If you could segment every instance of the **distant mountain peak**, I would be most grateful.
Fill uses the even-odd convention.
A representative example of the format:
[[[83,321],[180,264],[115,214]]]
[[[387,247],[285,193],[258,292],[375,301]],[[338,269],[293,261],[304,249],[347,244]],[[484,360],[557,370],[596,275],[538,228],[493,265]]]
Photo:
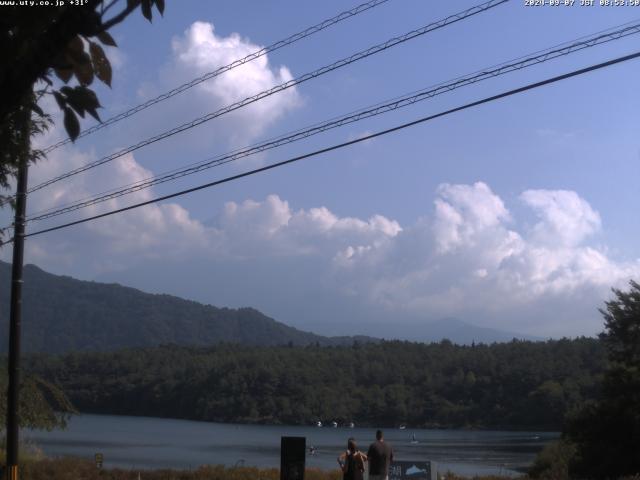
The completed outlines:
[[[439,320],[432,321],[425,324],[425,332],[421,337],[421,341],[439,341],[443,339],[448,339],[455,343],[462,344],[483,343],[507,342],[514,339],[536,341],[543,340],[542,338],[536,337],[530,335],[475,325],[453,317],[446,317]]]

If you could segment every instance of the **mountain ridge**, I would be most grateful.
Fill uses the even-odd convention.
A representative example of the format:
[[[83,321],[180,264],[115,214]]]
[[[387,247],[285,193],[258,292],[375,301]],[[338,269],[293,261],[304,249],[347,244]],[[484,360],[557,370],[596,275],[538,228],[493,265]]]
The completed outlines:
[[[115,283],[108,284],[74,279],[68,276],[53,275],[30,263],[24,268],[23,305],[23,350],[27,352],[60,353],[74,351],[107,351],[130,347],[148,347],[166,344],[205,346],[222,342],[264,346],[317,344],[325,346],[351,344],[355,341],[362,342],[379,341],[369,336],[327,337],[300,330],[277,321],[250,307],[236,309],[220,308],[166,294],[153,294]],[[11,266],[0,261],[0,326],[0,351],[6,351]]]
[[[80,280],[67,276],[48,273],[36,265],[28,264],[24,269],[22,338],[24,352],[61,353],[76,351],[108,351],[132,347],[150,347],[168,344],[187,346],[208,346],[222,342],[266,346],[317,344],[323,346],[351,345],[355,342],[363,343],[380,342],[379,338],[363,335],[329,337],[306,331],[284,324],[251,307],[234,308],[218,307],[164,293],[149,293],[119,284]],[[420,342],[437,342],[445,338],[455,343],[464,344],[509,341],[514,338],[536,340],[537,338],[472,325],[457,319],[448,318],[425,324],[424,334],[412,340]],[[6,352],[7,342],[11,265],[0,260],[0,352]]]

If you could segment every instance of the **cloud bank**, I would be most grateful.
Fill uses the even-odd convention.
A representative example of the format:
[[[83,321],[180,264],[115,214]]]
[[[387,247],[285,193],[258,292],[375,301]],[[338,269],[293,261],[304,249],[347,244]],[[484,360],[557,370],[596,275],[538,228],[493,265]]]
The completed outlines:
[[[86,278],[106,277],[128,283],[129,272],[138,271],[136,285],[181,294],[196,292],[197,299],[219,304],[239,303],[265,309],[280,320],[305,327],[329,314],[336,325],[349,320],[367,331],[368,322],[382,325],[391,321],[414,331],[428,321],[454,316],[473,323],[543,336],[594,334],[602,328],[598,310],[612,286],[623,287],[630,277],[640,278],[640,262],[613,260],[605,249],[590,245],[589,241],[602,230],[602,222],[596,210],[575,192],[563,190],[526,190],[516,200],[536,218],[534,222],[520,222],[509,209],[507,203],[484,182],[470,184],[441,184],[434,193],[433,204],[424,206],[425,215],[408,226],[378,214],[364,218],[340,217],[324,207],[297,209],[274,193],[262,199],[228,203],[211,213],[213,220],[205,223],[191,217],[190,213],[176,202],[154,205],[28,241],[27,260],[46,268]],[[31,200],[33,211],[50,205],[52,197],[60,204],[95,192],[104,181],[104,172],[81,176],[69,186],[57,186]],[[115,162],[109,173],[114,184],[128,183],[151,175],[130,154]],[[35,182],[90,160],[92,155],[59,151],[60,161],[46,162],[35,171]],[[86,209],[82,215],[91,215],[154,197],[152,189]],[[159,287],[151,272],[159,265],[167,265],[165,280]],[[223,273],[236,279],[232,287],[215,276]],[[189,274],[189,265],[198,270],[198,275]],[[211,285],[209,293],[201,285]],[[318,308],[315,316],[307,311]]]

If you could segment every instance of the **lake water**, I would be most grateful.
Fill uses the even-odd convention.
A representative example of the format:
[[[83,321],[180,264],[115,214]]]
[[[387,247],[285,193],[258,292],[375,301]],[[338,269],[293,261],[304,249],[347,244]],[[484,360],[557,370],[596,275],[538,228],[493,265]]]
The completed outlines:
[[[123,467],[129,469],[164,468],[191,469],[203,464],[243,465],[265,467],[280,467],[280,436],[304,436],[308,446],[315,446],[316,454],[307,456],[307,466],[328,469],[337,468],[336,457],[346,446],[347,437],[354,436],[360,449],[365,451],[375,435],[375,429],[290,426],[275,426],[224,424],[169,419],[85,414],[72,417],[66,430],[49,432],[25,431],[23,436],[36,445],[49,457],[74,456],[93,459],[95,452],[104,454],[104,467]],[[397,460],[429,460],[437,462],[438,471],[443,473],[448,470],[461,475],[477,475],[492,474],[517,475],[519,470],[527,467],[545,444],[558,437],[558,433],[540,432],[523,432],[407,429],[385,429],[385,439],[393,445]]]

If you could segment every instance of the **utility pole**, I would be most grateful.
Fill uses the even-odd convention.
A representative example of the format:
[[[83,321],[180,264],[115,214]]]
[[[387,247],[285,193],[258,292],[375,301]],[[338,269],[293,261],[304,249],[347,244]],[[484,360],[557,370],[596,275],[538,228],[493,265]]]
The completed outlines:
[[[8,371],[7,412],[6,437],[6,469],[7,480],[18,480],[19,420],[20,361],[20,345],[23,269],[25,222],[28,175],[28,160],[30,152],[30,134],[31,128],[30,109],[23,105],[24,113],[24,124],[20,133],[23,137],[21,142],[24,147],[19,159],[16,193],[16,200],[14,226],[11,291],[10,306],[10,321]]]

